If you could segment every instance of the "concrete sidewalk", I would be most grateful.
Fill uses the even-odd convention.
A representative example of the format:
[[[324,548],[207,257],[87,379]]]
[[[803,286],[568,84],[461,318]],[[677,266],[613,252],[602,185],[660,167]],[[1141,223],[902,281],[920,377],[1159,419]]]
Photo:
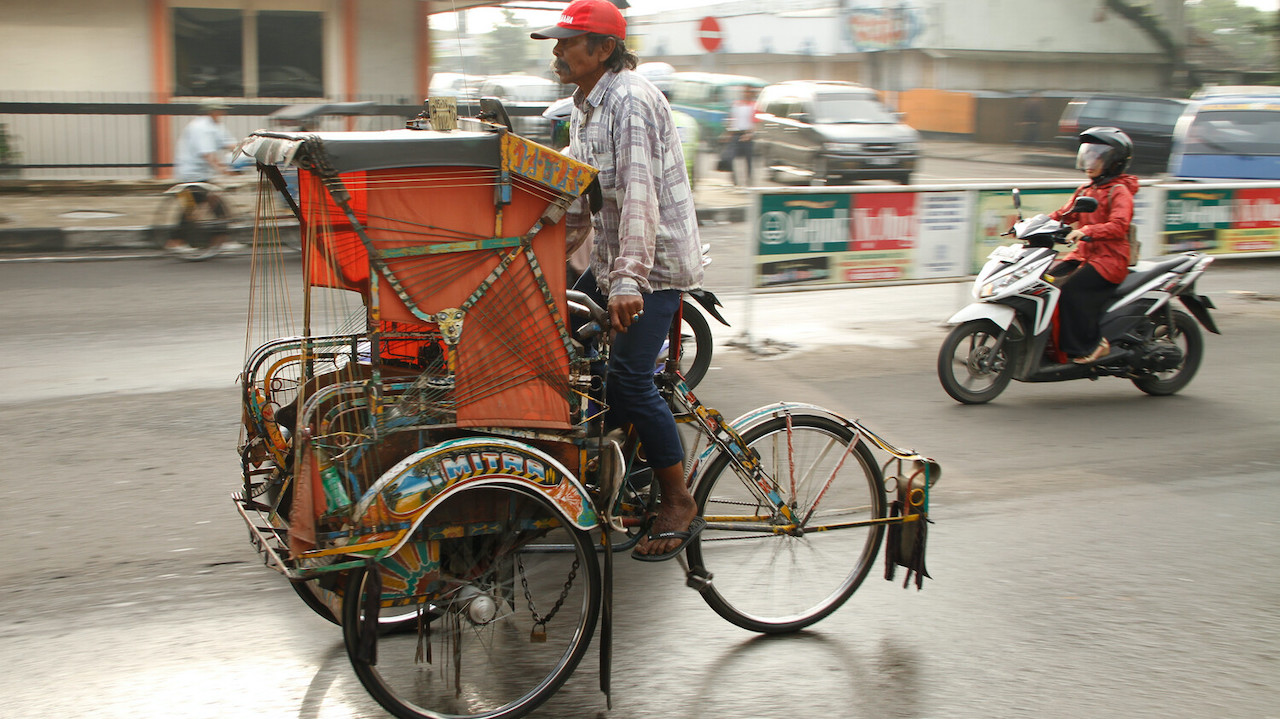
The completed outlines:
[[[133,257],[157,254],[152,230],[160,221],[165,191],[173,183],[159,180],[31,180],[0,180],[0,259]],[[1021,147],[947,140],[928,139],[922,142],[922,154],[927,157],[1070,167],[1074,157],[1053,150],[1033,151]],[[749,195],[731,186],[726,173],[705,173],[694,192],[700,221],[739,222],[746,220]],[[234,183],[228,194],[238,220],[234,225],[244,243],[251,237],[252,221],[257,203],[255,178]],[[272,211],[288,213],[283,204],[272,198]]]

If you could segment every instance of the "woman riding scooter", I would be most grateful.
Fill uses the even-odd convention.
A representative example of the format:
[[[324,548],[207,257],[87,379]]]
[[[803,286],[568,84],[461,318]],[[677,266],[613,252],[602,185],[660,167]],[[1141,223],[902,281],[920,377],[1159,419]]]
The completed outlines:
[[[1096,363],[1108,355],[1111,346],[1100,334],[1099,321],[1115,287],[1127,276],[1130,253],[1129,233],[1139,181],[1136,176],[1124,173],[1132,156],[1133,143],[1125,133],[1115,127],[1093,127],[1081,133],[1076,166],[1091,179],[1079,188],[1062,208],[1050,214],[1051,219],[1060,220],[1075,227],[1066,239],[1076,244],[1069,254],[1049,271],[1062,289],[1059,305],[1057,342],[1060,350],[1078,364]],[[1076,197],[1084,195],[1098,200],[1098,209],[1092,212],[1069,213]]]

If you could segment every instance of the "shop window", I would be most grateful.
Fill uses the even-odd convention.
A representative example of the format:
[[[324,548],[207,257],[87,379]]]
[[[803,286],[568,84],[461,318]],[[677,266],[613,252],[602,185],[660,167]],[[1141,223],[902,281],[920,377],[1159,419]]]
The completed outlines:
[[[257,16],[258,78],[258,97],[320,97],[324,96],[322,48],[322,18],[319,12],[262,11]]]
[[[174,38],[174,94],[181,96],[217,96],[244,97],[243,13],[238,10],[195,8],[174,8],[172,18]]]
[[[318,12],[283,11],[258,11],[251,16],[241,9],[173,8],[174,76],[173,94],[177,96],[254,97],[323,97],[323,15]],[[255,46],[256,57],[248,57],[245,39],[247,23]]]

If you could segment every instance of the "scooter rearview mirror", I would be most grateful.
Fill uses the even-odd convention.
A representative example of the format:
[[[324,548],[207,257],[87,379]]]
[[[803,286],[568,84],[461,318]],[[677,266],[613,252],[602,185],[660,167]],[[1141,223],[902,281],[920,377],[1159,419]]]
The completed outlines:
[[[1081,196],[1076,198],[1071,209],[1072,213],[1080,212],[1089,213],[1096,211],[1098,207],[1098,202],[1096,198],[1084,196]]]

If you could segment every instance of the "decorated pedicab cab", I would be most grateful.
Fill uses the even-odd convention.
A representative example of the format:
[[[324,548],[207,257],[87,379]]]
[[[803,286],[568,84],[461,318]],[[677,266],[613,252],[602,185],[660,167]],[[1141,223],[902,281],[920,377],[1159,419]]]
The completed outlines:
[[[340,626],[354,672],[377,701],[398,717],[519,716],[542,704],[575,670],[600,625],[600,686],[608,695],[610,678],[612,554],[637,542],[658,499],[633,431],[606,428],[602,387],[608,348],[607,314],[566,287],[566,212],[584,210],[596,170],[484,119],[449,118],[428,130],[425,118],[403,130],[341,133],[256,132],[243,142],[240,151],[256,160],[262,180],[254,243],[248,337],[242,374],[242,488],[234,498],[255,547],[318,615]],[[669,337],[673,353],[654,379],[687,433],[687,476],[708,526],[682,555],[688,582],[724,618],[756,632],[794,631],[827,616],[844,602],[867,575],[887,533],[886,577],[901,565],[920,582],[930,488],[939,475],[936,463],[912,451],[898,449],[856,422],[815,406],[777,402],[730,421],[698,402],[678,372],[679,319]],[[301,233],[301,257],[279,241],[285,232]],[[778,543],[805,545],[779,564]],[[284,174],[299,173],[296,198]]]

